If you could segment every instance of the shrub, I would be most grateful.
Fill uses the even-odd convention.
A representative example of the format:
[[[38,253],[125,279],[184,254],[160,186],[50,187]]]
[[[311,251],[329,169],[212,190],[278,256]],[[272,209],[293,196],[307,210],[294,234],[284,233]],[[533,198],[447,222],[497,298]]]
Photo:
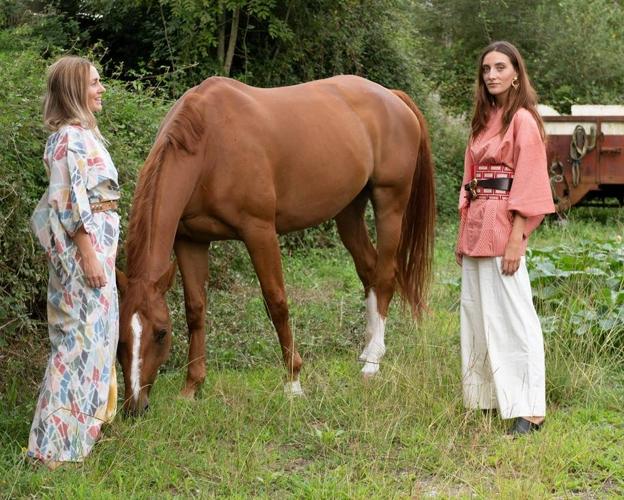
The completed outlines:
[[[0,99],[3,103],[3,110],[0,116],[0,198],[2,202],[0,206],[0,334],[31,326],[31,320],[41,318],[42,307],[45,303],[44,287],[45,262],[30,233],[29,217],[46,181],[41,159],[46,133],[41,122],[41,97],[43,93],[43,76],[45,72],[45,62],[32,51],[15,52],[2,50],[0,54],[0,66],[12,69],[0,72]]]

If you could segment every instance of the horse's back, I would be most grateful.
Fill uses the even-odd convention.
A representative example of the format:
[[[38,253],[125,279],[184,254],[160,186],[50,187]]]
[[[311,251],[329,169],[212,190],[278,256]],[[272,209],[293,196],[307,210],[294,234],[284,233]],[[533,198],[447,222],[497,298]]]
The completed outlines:
[[[201,196],[211,199],[206,203],[218,211],[225,202],[237,204],[252,212],[259,211],[267,217],[273,214],[278,232],[286,232],[310,226],[333,217],[347,205],[371,182],[386,183],[406,183],[410,180],[417,152],[418,122],[405,104],[390,91],[379,85],[359,77],[346,75],[285,87],[264,89],[252,87],[237,81],[220,77],[208,79],[185,95],[187,108],[200,109],[206,124],[208,141],[206,155],[211,158],[211,168],[205,171]]]

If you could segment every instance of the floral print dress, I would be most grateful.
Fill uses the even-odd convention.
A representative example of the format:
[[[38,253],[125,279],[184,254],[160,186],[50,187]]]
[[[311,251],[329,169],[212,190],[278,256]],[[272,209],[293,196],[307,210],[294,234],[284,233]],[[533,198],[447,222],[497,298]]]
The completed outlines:
[[[115,262],[119,231],[119,216],[113,211],[92,213],[90,203],[119,199],[119,192],[116,169],[105,147],[92,130],[73,125],[63,127],[49,137],[44,154],[44,161],[49,178],[49,186],[36,208],[31,220],[33,229],[48,258],[49,272],[47,311],[51,351],[34,416],[28,443],[28,455],[43,461],[81,461],[87,456],[100,433],[101,425],[113,419],[117,404],[115,358],[118,336],[118,303],[115,276]],[[87,285],[79,262],[80,256],[72,237],[81,226],[89,233],[96,254],[105,271],[107,284],[102,288],[91,288]]]

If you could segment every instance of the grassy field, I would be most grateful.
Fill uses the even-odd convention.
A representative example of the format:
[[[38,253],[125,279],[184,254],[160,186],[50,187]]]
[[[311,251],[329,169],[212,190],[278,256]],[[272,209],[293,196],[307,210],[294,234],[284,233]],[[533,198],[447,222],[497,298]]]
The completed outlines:
[[[22,400],[9,390],[4,396],[0,416],[0,495],[5,497],[96,498],[226,497],[379,498],[409,497],[612,498],[624,496],[624,369],[621,283],[623,211],[583,210],[566,225],[545,224],[533,238],[534,253],[530,260],[538,309],[545,323],[549,415],[543,432],[513,441],[504,436],[508,423],[461,407],[458,317],[459,269],[452,256],[454,227],[439,227],[430,314],[418,326],[395,304],[388,322],[387,351],[379,377],[366,383],[360,378],[357,358],[363,342],[364,312],[363,298],[352,264],[342,247],[286,253],[284,262],[294,330],[305,365],[301,376],[306,398],[288,399],[282,393],[283,376],[277,340],[263,310],[257,283],[245,259],[223,257],[218,261],[234,267],[236,280],[220,281],[218,271],[210,295],[207,380],[196,401],[189,402],[176,397],[184,378],[185,335],[179,325],[172,357],[153,388],[149,415],[139,419],[116,418],[85,464],[65,467],[54,473],[28,465],[23,456],[36,394],[25,404],[9,404]],[[176,326],[182,323],[178,294],[171,297]],[[536,251],[546,247],[559,256],[552,266],[545,264],[549,253]],[[224,247],[223,256],[236,247]],[[566,251],[575,257],[559,258]]]

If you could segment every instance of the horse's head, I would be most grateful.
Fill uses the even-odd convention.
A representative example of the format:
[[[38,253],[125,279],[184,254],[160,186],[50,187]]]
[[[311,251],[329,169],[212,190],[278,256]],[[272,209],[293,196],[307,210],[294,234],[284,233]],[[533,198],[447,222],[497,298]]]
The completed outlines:
[[[172,330],[165,294],[173,283],[175,276],[175,262],[170,267],[157,282],[149,282],[138,279],[128,279],[121,271],[117,271],[117,282],[121,296],[119,341],[117,356],[122,368],[125,388],[124,397],[124,409],[127,413],[135,415],[143,413],[148,407],[148,396],[161,365],[168,358],[171,346]]]

